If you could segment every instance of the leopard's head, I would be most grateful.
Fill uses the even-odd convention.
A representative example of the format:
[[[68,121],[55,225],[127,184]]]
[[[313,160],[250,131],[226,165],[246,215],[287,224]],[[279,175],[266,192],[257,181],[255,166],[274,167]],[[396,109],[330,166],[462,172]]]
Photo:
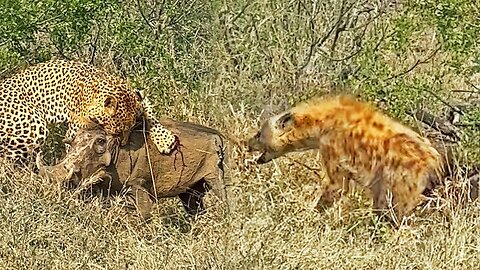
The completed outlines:
[[[92,124],[102,126],[106,133],[112,135],[121,135],[122,145],[127,143],[131,130],[135,124],[137,118],[142,111],[142,106],[141,97],[124,82],[120,79],[115,83],[110,83],[102,81],[98,83],[98,90],[96,95],[87,107],[84,113],[85,119]]]

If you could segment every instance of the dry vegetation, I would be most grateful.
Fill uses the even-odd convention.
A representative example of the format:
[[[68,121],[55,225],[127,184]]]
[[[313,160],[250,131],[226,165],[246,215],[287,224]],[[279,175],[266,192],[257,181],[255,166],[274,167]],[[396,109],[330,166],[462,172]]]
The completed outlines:
[[[145,89],[154,97],[159,114],[203,124],[218,129],[232,138],[243,140],[268,116],[309,97],[335,91],[347,91],[378,105],[389,114],[421,129],[407,113],[412,108],[422,107],[444,117],[455,105],[462,104],[460,160],[479,161],[480,45],[479,6],[473,1],[365,1],[343,0],[315,1],[123,1],[121,6],[112,1],[65,1],[64,5],[51,0],[35,6],[32,1],[20,0],[18,6],[0,11],[0,74],[6,74],[19,67],[54,57],[64,57],[89,61],[129,80],[139,89]],[[477,269],[480,262],[480,209],[477,202],[466,204],[457,200],[466,191],[462,175],[415,217],[413,225],[395,229],[371,213],[368,202],[361,192],[355,192],[329,209],[316,208],[322,174],[316,152],[294,154],[263,166],[253,165],[253,157],[232,143],[230,159],[230,212],[225,219],[213,195],[207,198],[208,212],[194,221],[187,220],[178,199],[166,199],[159,202],[150,223],[142,223],[121,211],[121,201],[115,199],[108,208],[98,198],[82,199],[27,170],[13,169],[7,165],[0,165],[0,269]],[[51,142],[51,158],[58,147]]]
[[[192,222],[185,220],[180,204],[175,198],[161,201],[152,221],[146,225],[128,217],[120,210],[118,205],[108,208],[101,207],[98,201],[83,202],[70,193],[26,172],[12,171],[3,166],[0,181],[2,188],[0,199],[2,206],[0,223],[2,230],[0,241],[0,264],[2,269],[372,269],[473,269],[477,268],[480,239],[478,233],[480,218],[478,207],[474,205],[460,208],[455,204],[448,205],[444,212],[437,211],[416,219],[416,226],[393,230],[387,224],[380,222],[363,206],[361,199],[353,197],[349,199],[357,204],[350,211],[343,213],[341,206],[336,206],[321,214],[309,205],[305,186],[314,176],[294,165],[288,170],[287,162],[278,162],[278,166],[285,169],[253,169],[248,172],[234,171],[236,178],[231,189],[232,211],[227,219],[223,219],[220,210],[212,206],[205,215]],[[213,197],[209,197],[209,205],[216,205]]]

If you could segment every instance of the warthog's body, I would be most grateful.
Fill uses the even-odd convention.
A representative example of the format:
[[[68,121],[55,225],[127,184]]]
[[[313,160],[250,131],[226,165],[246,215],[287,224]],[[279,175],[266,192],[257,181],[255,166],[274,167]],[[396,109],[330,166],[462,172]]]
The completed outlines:
[[[189,214],[195,214],[203,210],[203,198],[206,188],[212,188],[215,194],[226,204],[226,195],[224,177],[224,145],[222,137],[218,131],[198,125],[167,120],[163,120],[162,124],[175,133],[179,139],[179,148],[169,155],[161,154],[154,145],[142,131],[134,130],[131,135],[128,144],[118,149],[118,153],[114,153],[112,145],[117,145],[112,137],[108,136],[101,130],[79,130],[69,153],[62,163],[54,166],[41,169],[57,177],[63,171],[68,172],[73,171],[78,185],[104,166],[107,166],[106,173],[111,176],[93,186],[112,193],[117,193],[128,187],[134,195],[138,210],[143,217],[149,216],[153,199],[163,197],[179,196]],[[106,143],[109,147],[101,147],[101,143]],[[97,151],[104,148],[108,149],[105,151]]]

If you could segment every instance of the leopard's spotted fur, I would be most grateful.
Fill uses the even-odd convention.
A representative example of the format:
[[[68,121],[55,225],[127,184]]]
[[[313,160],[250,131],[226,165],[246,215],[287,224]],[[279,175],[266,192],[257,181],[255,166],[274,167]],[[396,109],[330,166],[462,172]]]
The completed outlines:
[[[66,122],[68,126],[66,141],[72,140],[79,127],[84,128],[95,125],[102,126],[108,134],[121,136],[123,142],[127,141],[131,129],[139,116],[146,113],[146,117],[151,123],[155,131],[150,133],[160,151],[164,153],[171,151],[175,144],[175,137],[172,133],[161,126],[150,111],[144,107],[141,96],[137,93],[123,80],[85,63],[61,60],[54,60],[32,66],[9,77],[0,81],[0,157],[5,157],[9,159],[25,161],[35,153],[44,142],[48,133],[47,124]]]

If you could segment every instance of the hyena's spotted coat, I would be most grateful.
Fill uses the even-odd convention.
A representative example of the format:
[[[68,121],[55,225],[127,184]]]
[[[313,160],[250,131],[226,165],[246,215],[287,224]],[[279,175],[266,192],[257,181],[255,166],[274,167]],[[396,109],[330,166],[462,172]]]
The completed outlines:
[[[442,165],[441,156],[428,140],[409,128],[390,118],[367,104],[348,96],[331,97],[314,99],[273,117],[264,123],[260,131],[248,141],[249,151],[262,151],[258,163],[264,163],[290,152],[319,148],[328,178],[323,196],[327,200],[332,200],[335,193],[344,186],[344,181],[354,180],[370,191],[376,209],[387,210],[391,201],[398,220],[410,212],[420,203],[424,189],[440,177]]]

